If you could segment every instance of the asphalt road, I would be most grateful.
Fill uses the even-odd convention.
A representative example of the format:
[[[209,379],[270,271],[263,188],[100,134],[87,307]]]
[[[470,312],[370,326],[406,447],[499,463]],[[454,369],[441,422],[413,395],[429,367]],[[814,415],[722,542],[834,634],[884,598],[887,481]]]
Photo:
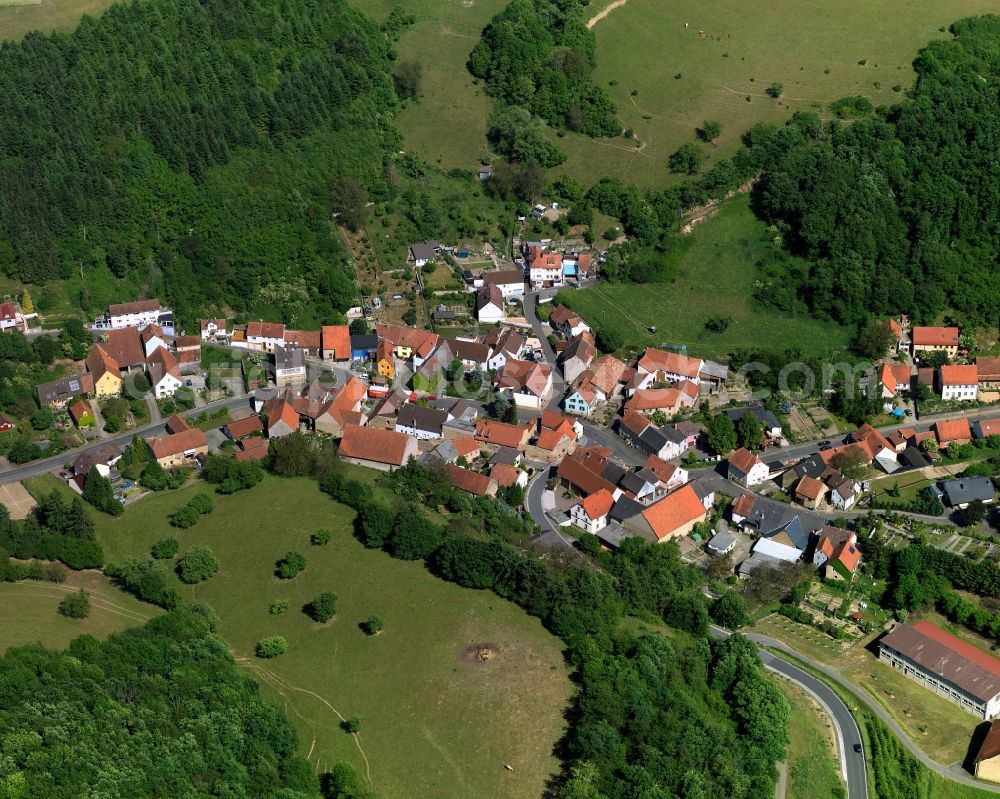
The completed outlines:
[[[791,681],[802,688],[816,699],[830,718],[835,732],[842,775],[846,782],[848,790],[848,799],[868,799],[867,757],[865,752],[860,753],[854,752],[854,745],[863,741],[856,721],[850,710],[835,692],[822,681],[791,663],[761,648],[759,652],[765,667]],[[717,637],[728,637],[730,632],[713,625],[710,632]],[[758,636],[748,635],[750,639],[760,644]]]
[[[60,468],[68,461],[74,460],[80,455],[109,443],[115,444],[123,449],[128,446],[136,435],[145,437],[158,435],[165,432],[165,422],[158,421],[129,431],[119,435],[103,438],[81,447],[47,458],[19,466],[10,466],[0,471],[0,483],[12,482],[41,475]],[[221,408],[232,410],[243,407],[249,407],[250,395],[246,395],[212,402],[180,414],[185,417],[196,416],[206,411],[210,413]]]

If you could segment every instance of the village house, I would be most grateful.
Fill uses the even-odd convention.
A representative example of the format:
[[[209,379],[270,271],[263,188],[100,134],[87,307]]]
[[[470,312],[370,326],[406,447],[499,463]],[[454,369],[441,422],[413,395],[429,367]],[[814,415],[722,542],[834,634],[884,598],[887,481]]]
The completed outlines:
[[[174,323],[172,310],[162,305],[158,299],[151,299],[110,305],[107,310],[95,320],[92,326],[94,330],[103,331],[115,330],[125,328],[141,328],[151,324],[157,325],[168,335],[174,335]]]
[[[813,564],[825,571],[824,576],[830,579],[851,581],[861,561],[861,553],[857,543],[857,536],[855,532],[827,525],[819,531],[813,555]]]
[[[532,288],[536,289],[552,287],[559,287],[565,285],[562,254],[556,252],[548,251],[541,246],[536,245],[529,247],[527,256],[529,273],[529,280]]]
[[[379,344],[379,340],[377,335],[370,333],[349,336],[350,354],[350,361],[364,361],[371,360],[375,354]]]
[[[448,341],[453,357],[461,361],[466,371],[471,371],[479,369],[485,372],[490,353],[489,347],[479,341],[457,338]]]
[[[448,412],[407,402],[401,408],[395,421],[395,430],[414,437],[419,440],[430,440],[442,438],[442,425],[452,417]]]
[[[537,460],[553,463],[559,461],[575,449],[578,438],[582,436],[583,430],[579,423],[555,411],[545,410],[539,420],[537,435],[525,450],[525,456],[531,460]]]
[[[990,505],[994,500],[997,492],[989,476],[970,476],[946,480],[939,482],[940,494],[946,506],[955,509],[965,509],[973,502],[978,501]]]
[[[8,332],[15,329],[19,329],[23,332],[27,332],[27,323],[23,314],[14,303],[10,302],[0,303],[0,332]]]
[[[739,422],[745,414],[750,413],[755,417],[763,429],[763,434],[769,441],[780,441],[783,434],[782,425],[774,413],[764,407],[741,407],[739,408],[729,408],[724,411],[734,424],[738,426]]]
[[[878,323],[890,332],[895,340],[890,352],[894,354],[901,352],[910,353],[911,347],[909,321],[905,316],[901,320],[887,318]]]
[[[636,412],[629,409],[624,414],[619,424],[619,432],[626,441],[641,451],[667,461],[679,458],[687,449],[687,437],[673,426],[656,427],[647,418]]]
[[[158,347],[146,358],[146,365],[149,383],[154,395],[157,399],[173,396],[184,384],[179,365],[174,355],[164,347]]]
[[[547,364],[513,359],[507,359],[498,372],[496,383],[499,390],[510,389],[517,406],[538,410],[544,408],[552,397],[553,386],[552,367]]]
[[[491,349],[487,364],[488,369],[499,371],[508,359],[520,359],[527,346],[527,336],[512,328],[503,328],[493,331],[488,335],[484,343]]]
[[[585,332],[592,332],[590,326],[577,314],[561,304],[551,311],[548,321],[553,330],[558,334],[568,339]]]
[[[390,471],[404,465],[418,454],[417,440],[409,435],[393,431],[349,424],[345,426],[339,446],[339,456],[348,462],[384,471]]]
[[[178,412],[169,415],[165,421],[165,429],[168,434],[174,434],[191,429],[191,425]]]
[[[36,386],[36,395],[41,406],[63,407],[72,397],[83,396],[94,393],[94,375],[89,372],[84,374],[62,377]]]
[[[938,387],[943,400],[974,401],[978,399],[978,391],[979,383],[976,365],[943,365],[938,372]]]
[[[92,377],[94,395],[99,399],[120,396],[122,389],[121,367],[114,361],[101,345],[94,344],[86,361],[87,368]]]
[[[898,458],[895,445],[891,442],[879,431],[866,422],[849,435],[849,441],[864,445],[866,451],[869,456],[868,460],[877,464],[889,474],[898,469]],[[834,450],[827,450],[824,455]]]
[[[506,320],[506,313],[503,295],[498,287],[493,284],[487,284],[476,291],[475,310],[476,319],[482,324],[494,324]]]
[[[300,416],[287,393],[283,393],[265,402],[262,412],[266,423],[267,438],[272,439],[284,437],[298,431],[300,422]]]
[[[468,470],[457,465],[448,463],[444,464],[442,472],[445,480],[454,487],[476,497],[495,497],[498,489],[498,484],[496,480],[489,476]]]
[[[300,349],[286,348],[278,345],[274,350],[275,376],[275,384],[278,388],[294,385],[304,384],[307,377],[306,371],[305,352]]]
[[[656,455],[650,455],[641,468],[652,472],[658,479],[665,490],[670,491],[688,482],[689,475],[686,469],[668,462]]]
[[[322,350],[322,330],[294,330],[285,328],[283,342],[284,349],[295,349],[303,351],[304,354],[310,357],[320,357]]]
[[[259,321],[252,321],[247,324],[246,331],[246,344],[250,350],[273,353],[277,347],[285,346],[285,325],[281,323],[275,323]]]
[[[578,449],[563,459],[557,468],[556,475],[560,485],[564,488],[582,497],[588,496],[603,488],[609,491],[616,499],[623,492],[612,479],[605,478],[602,473],[609,465],[616,466],[610,460],[610,452],[602,448],[593,446]],[[624,470],[609,473],[609,478],[617,478]]]
[[[419,329],[379,323],[376,327],[376,333],[383,343],[388,343],[396,357],[404,361],[412,361],[412,366],[414,370],[418,369],[433,352],[438,344],[438,335],[432,332]]]
[[[993,782],[1000,782],[1000,720],[993,719],[973,760],[975,777]]]
[[[199,336],[179,336],[174,338],[172,350],[176,357],[182,373],[189,373],[197,371],[201,360],[201,340]]]
[[[483,449],[493,453],[498,447],[507,447],[517,450],[522,451],[526,448],[531,435],[532,426],[530,422],[522,425],[515,425],[488,419],[477,419],[475,425],[475,439]]]
[[[686,380],[674,388],[646,388],[635,390],[626,402],[623,408],[648,415],[660,410],[669,416],[674,414],[685,408],[691,408],[695,406],[699,396],[697,387],[691,380]]]
[[[911,331],[912,353],[915,357],[925,352],[941,351],[946,353],[950,359],[958,353],[960,331],[958,327],[924,326],[914,326]]]
[[[224,434],[233,441],[239,441],[250,436],[263,433],[263,426],[259,417],[260,416],[252,415],[241,420],[233,421],[227,424],[223,429]]]
[[[971,442],[972,434],[968,419],[963,418],[952,419],[935,422],[931,427],[939,448],[946,448],[953,443],[966,444]]]
[[[814,477],[804,476],[799,481],[796,487],[794,496],[796,500],[806,507],[812,509],[818,508],[822,503],[826,495],[827,489],[824,483]]]
[[[140,332],[140,339],[144,354],[147,358],[158,348],[166,348],[167,345],[162,328],[159,325],[151,324],[144,327]]]
[[[659,543],[688,535],[699,524],[705,521],[708,512],[703,503],[691,484],[687,484],[623,521],[623,526],[638,533],[649,542]]]
[[[88,401],[84,399],[80,399],[70,405],[68,410],[70,417],[77,428],[92,427],[95,423],[95,418],[91,407]]]
[[[909,365],[885,363],[876,366],[875,376],[869,385],[869,394],[884,400],[890,400],[896,397],[901,393],[911,389],[911,369]]]
[[[421,267],[435,260],[442,250],[442,245],[437,240],[425,240],[425,241],[413,244],[409,248],[408,261],[417,267]]]
[[[16,426],[15,421],[6,415],[0,414],[0,433],[9,432],[14,430]]]
[[[504,299],[506,300],[513,296],[520,296],[524,294],[524,286],[525,282],[523,270],[507,270],[501,271],[484,272],[483,279],[485,284],[495,286],[501,293]]]
[[[153,458],[165,469],[170,469],[192,464],[193,459],[208,453],[208,445],[205,435],[199,428],[190,428],[184,431],[154,438],[148,441],[148,445]]]
[[[603,488],[584,498],[571,509],[570,516],[573,524],[584,531],[595,535],[607,525],[608,516],[615,502],[615,497],[607,489]]]
[[[258,437],[253,437],[239,441],[239,448],[235,455],[236,460],[243,462],[250,461],[258,461],[264,459],[267,455],[269,451],[269,445],[265,439]]]
[[[78,477],[85,477],[95,467],[100,475],[106,478],[110,475],[112,468],[116,465],[123,455],[122,450],[116,445],[112,443],[104,443],[77,456],[72,463],[73,474]]]
[[[769,469],[763,461],[753,453],[745,448],[740,448],[730,455],[728,461],[728,470],[727,475],[730,480],[744,487],[751,487],[759,485],[767,480],[769,476]]]
[[[975,365],[977,372],[977,377],[980,390],[1000,390],[1000,356],[978,356],[975,361]]]
[[[972,428],[977,439],[986,438],[992,436],[1000,436],[1000,417],[986,419],[980,419],[974,422]]]
[[[528,481],[528,476],[527,472],[509,464],[499,463],[492,466],[489,473],[490,477],[495,480],[500,488],[510,488],[516,485],[522,488],[526,488]]]
[[[689,357],[675,352],[659,350],[648,346],[637,363],[638,372],[653,375],[656,382],[676,382],[689,381],[697,385],[700,381],[700,374],[705,362],[701,359]]]
[[[560,362],[565,381],[569,384],[575,383],[582,373],[590,367],[596,354],[596,348],[593,335],[587,331],[574,336],[560,356]]]
[[[234,330],[229,320],[220,318],[214,319],[199,319],[200,335],[201,340],[220,339],[229,339],[233,334]]]

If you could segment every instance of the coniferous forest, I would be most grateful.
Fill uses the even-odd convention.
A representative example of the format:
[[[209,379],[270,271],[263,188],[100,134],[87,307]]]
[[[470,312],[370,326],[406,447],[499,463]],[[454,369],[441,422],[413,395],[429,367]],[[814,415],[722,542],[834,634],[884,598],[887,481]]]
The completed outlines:
[[[260,307],[287,309],[291,318],[307,305],[312,323],[349,306],[355,289],[342,246],[331,234],[329,220],[339,181],[349,178],[376,200],[386,189],[384,155],[396,139],[391,122],[396,103],[386,41],[376,26],[342,0],[153,1],[113,6],[98,19],[85,18],[72,34],[32,34],[0,50],[0,273],[34,285],[73,274],[112,274],[153,296],[162,295],[184,317],[193,309],[228,306],[242,313]]]

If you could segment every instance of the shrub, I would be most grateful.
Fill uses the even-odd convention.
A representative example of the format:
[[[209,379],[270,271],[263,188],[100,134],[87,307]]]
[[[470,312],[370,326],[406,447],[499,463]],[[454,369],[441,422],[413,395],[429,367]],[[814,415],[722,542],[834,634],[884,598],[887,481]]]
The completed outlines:
[[[380,615],[372,614],[366,621],[364,624],[364,629],[368,635],[376,635],[384,629],[384,619]]]
[[[304,610],[309,617],[318,622],[324,623],[332,619],[336,612],[336,604],[337,596],[334,592],[328,591],[320,594],[305,606]]]
[[[139,480],[140,485],[152,491],[162,491],[167,487],[169,479],[169,475],[157,461],[151,460],[142,470]]]
[[[321,546],[326,544],[332,539],[332,531],[325,529],[319,529],[310,536],[310,541],[313,546]]]
[[[356,734],[360,729],[360,718],[356,715],[348,718],[342,722],[341,726],[347,733]]]
[[[779,98],[783,92],[783,86],[780,82],[775,82],[770,85],[765,91],[768,96],[775,99]]]
[[[288,647],[287,640],[282,636],[275,635],[263,638],[256,644],[255,651],[256,655],[261,658],[268,659],[276,657],[286,652]]]
[[[170,518],[170,524],[175,527],[182,529],[186,529],[192,527],[202,515],[189,505],[184,505],[176,511]]]
[[[289,606],[289,599],[284,598],[273,601],[269,607],[269,615],[279,615],[285,612]]]
[[[306,566],[306,558],[302,553],[295,551],[289,551],[281,559],[276,562],[276,567],[277,575],[282,579],[291,579],[298,575]]]
[[[201,582],[206,580],[217,572],[219,568],[219,564],[213,552],[206,547],[192,547],[179,561],[177,565],[177,573],[182,582],[190,584]]]
[[[62,563],[55,562],[45,565],[45,579],[50,582],[60,584],[66,581],[68,571]]]
[[[179,540],[173,537],[159,539],[153,546],[151,552],[153,558],[159,560],[169,559],[175,556],[179,550]]]
[[[91,608],[90,603],[90,596],[88,592],[81,588],[77,593],[69,595],[62,600],[58,607],[58,612],[63,616],[74,619],[83,619],[89,617]]]

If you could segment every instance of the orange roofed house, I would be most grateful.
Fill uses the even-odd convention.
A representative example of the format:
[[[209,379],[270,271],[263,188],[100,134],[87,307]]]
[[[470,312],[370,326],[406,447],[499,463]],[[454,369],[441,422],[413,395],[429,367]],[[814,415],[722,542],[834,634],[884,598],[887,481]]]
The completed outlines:
[[[971,442],[972,432],[968,419],[962,418],[945,420],[933,423],[932,427],[938,446],[945,449],[953,443],[965,444]]]
[[[918,356],[921,352],[943,351],[950,357],[954,357],[958,353],[960,332],[958,327],[924,326],[914,326],[911,335],[913,355]]]
[[[574,525],[588,533],[595,534],[606,527],[608,515],[615,503],[615,496],[605,488],[604,487],[584,498],[571,509],[571,520]]]
[[[979,378],[976,365],[945,365],[940,368],[938,375],[938,387],[943,400],[976,401],[978,397]]]
[[[339,456],[351,463],[388,472],[402,466],[418,454],[417,440],[410,436],[390,430],[349,424],[345,426],[339,448]]]
[[[191,428],[174,434],[159,437],[149,440],[148,444],[153,457],[163,468],[174,468],[190,464],[192,460],[207,453],[208,447],[205,435],[200,429]]]
[[[530,422],[519,426],[488,419],[476,419],[475,439],[483,448],[492,452],[501,447],[507,447],[524,452],[531,434],[532,426]]]
[[[623,522],[625,527],[638,533],[648,541],[656,543],[688,535],[698,523],[705,521],[708,512],[698,494],[689,483],[659,500]]]
[[[830,526],[825,526],[820,530],[819,539],[814,550],[813,561],[816,566],[826,567],[826,577],[834,579],[851,580],[861,562],[861,554],[857,544],[857,534],[851,531]]]
[[[344,325],[322,326],[321,331],[321,353],[323,360],[331,362],[345,362],[350,361],[352,352],[351,347],[349,326]]]
[[[886,400],[894,398],[901,392],[910,390],[911,384],[911,370],[909,366],[904,364],[896,364],[884,363],[876,367],[875,379],[871,385],[870,396],[878,396]]]

